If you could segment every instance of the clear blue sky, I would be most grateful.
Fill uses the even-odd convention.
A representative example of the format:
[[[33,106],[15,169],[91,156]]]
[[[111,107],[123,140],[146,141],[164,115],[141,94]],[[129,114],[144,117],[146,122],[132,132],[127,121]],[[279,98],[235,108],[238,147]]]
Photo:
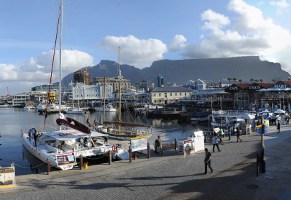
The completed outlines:
[[[218,0],[139,0],[63,0],[63,6],[64,12],[63,17],[63,75],[73,72],[85,66],[97,65],[102,60],[112,60],[117,61],[118,56],[117,49],[121,47],[120,63],[133,65],[139,68],[149,67],[153,61],[164,59],[177,59],[227,57],[253,55],[258,55],[262,59],[281,63],[284,70],[291,72],[290,46],[291,42],[291,27],[290,0]],[[50,65],[59,7],[59,0],[1,0],[0,5],[0,65],[1,69],[0,78],[0,95],[6,95],[8,86],[10,95],[30,90],[31,86],[48,83],[49,77]]]

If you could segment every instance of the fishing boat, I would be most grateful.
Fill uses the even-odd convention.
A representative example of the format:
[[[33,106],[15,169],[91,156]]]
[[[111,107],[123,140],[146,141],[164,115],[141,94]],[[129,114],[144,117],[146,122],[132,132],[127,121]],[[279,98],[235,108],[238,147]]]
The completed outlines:
[[[117,109],[113,107],[114,106],[110,103],[108,103],[103,106],[101,105],[97,107],[94,107],[95,111],[99,112],[103,112],[103,110],[106,112],[117,112]]]
[[[78,101],[77,106],[76,108],[73,103],[73,106],[74,107],[70,107],[65,111],[66,113],[67,114],[85,114],[85,110],[81,109],[79,104],[79,100]]]
[[[191,117],[191,121],[202,122],[208,122],[209,118],[209,116],[211,113],[210,111],[207,111],[203,112],[195,112]]]
[[[247,111],[239,110],[220,110],[216,111],[212,111],[211,119],[212,117],[211,125],[214,127],[221,127],[225,128],[230,125],[240,122],[243,122],[247,124],[252,124],[252,122],[255,118],[255,114],[253,114]]]
[[[65,117],[61,112],[61,81],[59,83],[59,93],[58,106],[59,118],[57,118],[56,123],[59,127],[59,130],[45,131],[41,131],[37,132],[36,129],[32,129],[28,132],[22,131],[22,139],[24,147],[33,155],[40,160],[46,163],[50,163],[51,166],[63,170],[72,169],[76,163],[77,158],[81,157],[95,157],[109,152],[112,148],[107,144],[96,143],[91,135],[92,133],[88,127],[74,119],[69,117]],[[62,0],[60,0],[60,7],[57,32],[58,35],[58,30],[62,31],[61,25],[62,15]],[[55,101],[55,94],[49,87],[48,95],[50,104]],[[60,59],[59,80],[61,80],[61,71],[62,64],[61,60],[62,56],[61,51],[61,38],[60,40],[60,51],[59,49]],[[49,85],[52,85],[52,69]],[[54,54],[55,56],[56,44],[56,39],[55,42]],[[45,114],[44,126],[47,116]],[[54,59],[53,57],[52,67],[54,63]]]

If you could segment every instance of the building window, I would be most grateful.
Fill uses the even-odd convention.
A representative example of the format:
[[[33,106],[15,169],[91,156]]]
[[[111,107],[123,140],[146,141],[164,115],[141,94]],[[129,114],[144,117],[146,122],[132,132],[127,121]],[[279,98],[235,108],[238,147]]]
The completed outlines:
[[[159,93],[159,96],[161,96],[161,93]]]
[[[175,93],[175,96],[177,96],[177,93]]]
[[[172,96],[172,93],[170,93],[170,96]]]

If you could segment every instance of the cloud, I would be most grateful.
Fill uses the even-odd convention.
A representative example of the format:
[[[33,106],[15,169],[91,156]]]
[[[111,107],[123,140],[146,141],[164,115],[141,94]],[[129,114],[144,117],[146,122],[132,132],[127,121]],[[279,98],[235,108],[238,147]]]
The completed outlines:
[[[10,85],[10,87],[15,87],[13,91],[28,91],[32,88],[27,88],[24,90],[18,90],[21,88],[27,87],[31,87],[40,84],[48,84],[50,75],[53,50],[48,52],[44,52],[34,58],[30,58],[29,60],[22,63],[14,64],[0,64],[1,69],[0,78],[1,85]],[[93,66],[93,58],[89,54],[76,50],[62,50],[62,76],[66,76],[66,75],[86,66]],[[54,82],[58,81],[59,63],[58,51],[56,55],[53,83]],[[11,84],[14,83],[14,86]]]
[[[146,40],[144,39],[139,39],[132,35],[126,37],[108,36],[104,38],[100,45],[108,49],[108,50],[117,54],[118,48],[119,47],[121,48],[120,57],[120,62],[135,66],[135,67],[140,68],[149,67],[152,63],[154,61],[158,60],[163,59],[163,55],[167,50],[167,46],[161,41],[157,39],[153,39],[151,38]]]
[[[186,46],[187,39],[182,35],[175,35],[173,39],[169,45],[168,46],[169,51],[178,51],[184,49]]]
[[[215,12],[210,9],[209,9],[205,11],[201,14],[201,19],[205,22],[203,26],[203,29],[208,30],[216,31],[220,31],[220,29],[226,25],[228,25],[230,22],[229,18],[221,14]]]
[[[288,12],[288,10],[289,4],[285,1],[287,0],[283,0],[279,1],[271,1],[270,4],[271,5],[276,7],[277,9],[276,11],[277,15],[282,15]]]
[[[185,49],[184,56],[191,58],[195,58],[224,57],[242,56],[255,55],[263,56],[266,58],[274,58],[276,54],[290,47],[291,43],[291,35],[288,30],[276,24],[269,18],[264,18],[262,11],[255,7],[248,4],[241,0],[231,0],[228,5],[228,10],[234,14],[232,18],[227,17],[212,10],[207,10],[201,14],[201,19],[204,23],[201,29],[205,31],[201,36],[201,40],[200,44],[188,44]]]

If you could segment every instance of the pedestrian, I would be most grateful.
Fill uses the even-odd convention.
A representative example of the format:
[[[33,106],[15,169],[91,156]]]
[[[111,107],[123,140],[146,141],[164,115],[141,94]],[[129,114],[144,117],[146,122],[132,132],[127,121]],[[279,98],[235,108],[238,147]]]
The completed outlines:
[[[242,142],[242,139],[240,137],[240,131],[238,127],[236,129],[237,142],[236,140],[237,143],[240,139],[240,142]]]
[[[205,148],[205,157],[204,162],[205,166],[205,170],[203,174],[206,175],[207,173],[207,165],[211,171],[212,174],[213,172],[213,170],[211,164],[211,153],[207,150],[209,149]]]
[[[277,122],[277,128],[279,134],[280,132],[280,121]]]
[[[216,133],[214,133],[214,136],[212,138],[213,148],[213,152],[215,152],[215,145],[220,153],[220,151],[221,151],[219,147],[218,140],[218,134]]]
[[[231,138],[231,126],[229,124],[227,128],[228,130],[228,135],[229,139],[228,139],[230,142]]]
[[[31,133],[34,139],[34,146],[37,146],[37,141],[38,137],[37,132],[35,128],[32,128],[31,131]]]
[[[154,153],[158,154],[158,149],[159,151],[162,155],[162,139],[161,141],[159,134],[158,136],[154,143]]]
[[[31,128],[28,132],[28,136],[30,142],[31,141],[32,135],[32,130]]]

